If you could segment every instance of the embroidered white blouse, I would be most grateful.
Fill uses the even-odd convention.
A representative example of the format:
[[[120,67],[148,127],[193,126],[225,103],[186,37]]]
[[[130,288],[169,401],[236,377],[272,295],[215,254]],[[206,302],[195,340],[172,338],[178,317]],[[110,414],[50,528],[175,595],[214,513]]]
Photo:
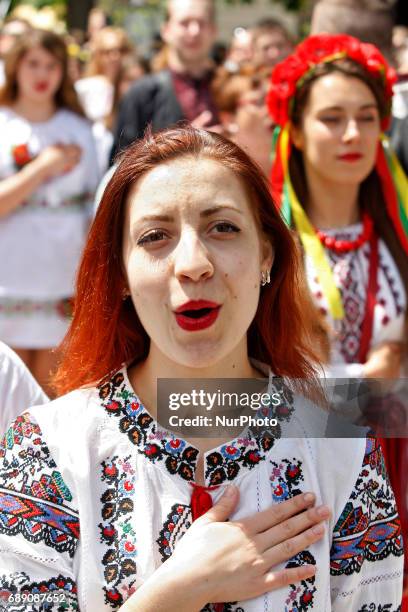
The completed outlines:
[[[198,451],[193,445],[165,430],[153,420],[132,389],[125,367],[99,388],[77,390],[42,407],[30,408],[7,432],[0,449],[0,602],[11,601],[7,610],[57,610],[60,602],[41,608],[38,599],[66,602],[64,610],[95,612],[115,610],[166,560],[192,521],[190,503]],[[291,560],[292,564],[317,563],[318,570],[315,577],[248,601],[224,604],[224,612],[309,612],[360,612],[385,610],[396,612],[401,601],[403,556],[399,522],[379,447],[375,439],[324,439],[300,437],[302,432],[307,435],[310,421],[316,420],[318,409],[286,388],[278,415],[283,432],[295,406],[300,407],[299,438],[272,438],[265,432],[260,436],[248,429],[229,443],[204,454],[206,485],[220,485],[210,492],[215,502],[222,494],[225,486],[233,481],[240,489],[240,502],[232,519],[249,515],[305,491],[315,491],[318,502],[331,506],[334,514],[323,539]],[[269,393],[276,383],[271,377]],[[203,610],[214,610],[210,603]]]
[[[6,107],[0,107],[0,180],[16,174],[18,165],[35,157],[47,147],[58,143],[78,145],[81,149],[80,162],[69,172],[44,183],[20,206],[11,213],[0,218],[0,298],[42,300],[67,298],[72,295],[75,275],[89,225],[90,208],[99,179],[99,171],[96,159],[96,150],[89,121],[66,109],[59,109],[48,121],[31,123]]]
[[[48,398],[32,375],[27,367],[14,351],[10,349],[7,345],[0,341],[0,436],[3,436],[4,432],[12,420],[28,406],[33,405],[45,404],[48,400]]]
[[[345,316],[342,321],[334,321],[330,316],[328,304],[318,280],[314,265],[309,256],[305,258],[306,272],[309,286],[316,304],[325,316],[333,331],[330,375],[337,377],[362,377],[362,365],[357,361],[361,338],[361,330],[365,312],[369,271],[370,244],[366,243],[358,250],[342,253],[326,250],[333,272],[335,282],[341,293]],[[404,341],[404,324],[407,306],[407,298],[400,274],[392,256],[383,240],[379,239],[378,244],[379,251],[378,288],[374,310],[372,337],[370,343],[371,348],[385,341]],[[337,239],[354,240],[361,234],[362,224],[358,223],[342,229],[328,230],[324,232]]]

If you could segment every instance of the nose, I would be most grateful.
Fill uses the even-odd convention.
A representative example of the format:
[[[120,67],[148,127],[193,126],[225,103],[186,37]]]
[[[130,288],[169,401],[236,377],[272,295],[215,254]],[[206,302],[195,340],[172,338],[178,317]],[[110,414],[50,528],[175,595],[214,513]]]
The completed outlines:
[[[201,27],[199,21],[193,20],[191,20],[188,25],[188,31],[190,36],[198,36],[200,33]]]
[[[214,267],[207,248],[200,238],[194,230],[185,230],[182,234],[179,242],[173,254],[174,260],[174,272],[179,281],[191,281],[196,282],[212,277],[214,272]]]
[[[359,128],[358,123],[355,119],[349,119],[347,122],[345,130],[343,135],[343,139],[345,142],[352,141],[359,138],[360,136],[360,132]]]
[[[268,52],[268,56],[272,59],[275,59],[279,57],[281,52],[279,48],[275,46],[270,46],[267,51]]]

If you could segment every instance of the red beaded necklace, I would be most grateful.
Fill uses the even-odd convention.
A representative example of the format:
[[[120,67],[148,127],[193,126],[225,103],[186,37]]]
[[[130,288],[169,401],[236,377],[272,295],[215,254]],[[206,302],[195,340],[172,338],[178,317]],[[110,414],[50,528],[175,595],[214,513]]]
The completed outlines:
[[[356,250],[371,238],[373,231],[373,222],[370,216],[364,211],[362,220],[363,224],[363,228],[361,233],[355,240],[339,240],[327,234],[320,230],[316,230],[316,233],[321,242],[326,248],[343,253]]]

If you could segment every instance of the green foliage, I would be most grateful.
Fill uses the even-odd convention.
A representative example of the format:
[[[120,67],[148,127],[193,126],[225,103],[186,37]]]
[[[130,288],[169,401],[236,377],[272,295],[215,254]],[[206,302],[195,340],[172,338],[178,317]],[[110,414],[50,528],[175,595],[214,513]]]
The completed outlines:
[[[65,14],[67,5],[67,0],[12,0],[9,5],[8,14],[12,13],[12,12],[16,7],[24,5],[30,6],[37,10],[40,10],[44,8],[49,7],[55,10],[58,15]]]
[[[277,2],[285,7],[287,10],[294,11],[301,9],[304,3],[304,0],[270,0],[271,3],[275,3]],[[222,0],[227,4],[233,5],[248,4],[253,4],[254,0]]]

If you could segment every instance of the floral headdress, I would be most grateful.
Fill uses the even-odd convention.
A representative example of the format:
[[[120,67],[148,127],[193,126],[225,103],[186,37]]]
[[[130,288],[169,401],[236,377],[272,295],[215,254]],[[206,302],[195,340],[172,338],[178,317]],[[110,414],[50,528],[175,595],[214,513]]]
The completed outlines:
[[[272,74],[270,88],[267,101],[270,114],[276,126],[274,137],[274,148],[275,154],[271,177],[274,196],[279,205],[283,216],[289,225],[293,222],[299,234],[306,252],[313,260],[333,318],[340,319],[344,316],[340,293],[335,285],[328,259],[316,232],[301,205],[292,186],[288,164],[291,151],[289,128],[294,109],[295,93],[312,76],[318,64],[334,62],[341,59],[350,59],[359,64],[382,84],[387,104],[386,113],[381,118],[382,129],[386,130],[390,122],[393,86],[396,81],[396,74],[376,47],[348,35],[319,34],[309,37],[295,48],[295,52],[276,66]],[[388,214],[394,225],[398,239],[408,255],[408,181],[395,156],[389,147],[387,138],[382,134],[378,149],[376,167],[381,183]]]

